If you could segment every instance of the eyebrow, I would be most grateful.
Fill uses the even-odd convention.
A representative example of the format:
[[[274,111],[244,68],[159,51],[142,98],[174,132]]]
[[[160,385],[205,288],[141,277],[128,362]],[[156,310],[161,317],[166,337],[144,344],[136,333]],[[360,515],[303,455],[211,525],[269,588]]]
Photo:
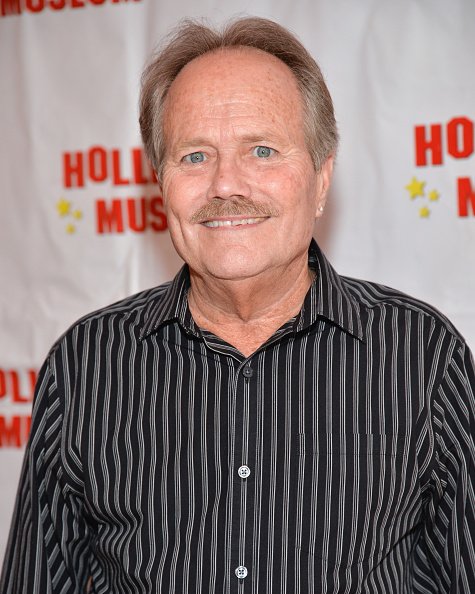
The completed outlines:
[[[260,135],[253,134],[249,134],[238,137],[237,139],[242,142],[251,144],[256,143],[268,141],[276,141],[275,135],[269,131],[268,133],[258,134]],[[208,146],[212,144],[209,139],[199,136],[201,137],[194,137],[181,142],[176,146],[176,150],[183,150],[189,147],[200,146]]]
[[[253,134],[251,135],[245,135],[240,138],[243,141],[247,143],[257,143],[268,140],[275,140],[275,136],[274,134],[270,132],[258,135]]]
[[[180,142],[176,147],[178,150],[186,148],[191,146],[208,145],[210,144],[209,139],[207,139],[203,137],[196,137],[185,140],[184,142]]]

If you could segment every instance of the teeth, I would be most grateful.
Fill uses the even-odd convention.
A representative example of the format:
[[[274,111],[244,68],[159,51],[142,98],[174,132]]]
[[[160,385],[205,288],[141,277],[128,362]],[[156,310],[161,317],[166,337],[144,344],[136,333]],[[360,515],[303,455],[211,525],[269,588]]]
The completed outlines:
[[[212,227],[235,226],[253,224],[259,222],[262,218],[246,218],[248,219],[234,220],[222,220],[216,221],[218,220],[205,221],[203,224],[208,227]]]

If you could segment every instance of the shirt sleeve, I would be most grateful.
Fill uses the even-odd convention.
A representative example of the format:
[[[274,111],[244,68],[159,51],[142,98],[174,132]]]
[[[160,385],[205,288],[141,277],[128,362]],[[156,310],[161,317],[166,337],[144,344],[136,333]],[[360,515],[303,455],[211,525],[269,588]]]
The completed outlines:
[[[63,594],[85,592],[88,569],[88,531],[82,510],[82,502],[76,480],[65,462],[67,443],[64,435],[66,399],[58,385],[56,370],[61,362],[61,348],[57,347],[52,353],[41,369],[35,393],[30,437],[26,450],[0,583],[0,593],[5,594]]]
[[[475,382],[475,373],[473,357],[466,345],[458,343],[434,399],[433,412],[434,445],[436,452],[431,479],[431,497],[426,510],[421,540],[415,552],[414,578],[417,592],[464,594],[475,592]]]

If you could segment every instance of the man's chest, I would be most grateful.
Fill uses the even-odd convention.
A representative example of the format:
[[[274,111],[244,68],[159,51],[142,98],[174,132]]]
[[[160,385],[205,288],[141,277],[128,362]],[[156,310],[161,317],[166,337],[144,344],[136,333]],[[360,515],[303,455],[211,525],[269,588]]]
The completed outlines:
[[[344,583],[362,584],[371,569],[396,550],[407,557],[422,508],[415,434],[419,400],[399,358],[375,357],[341,334],[337,342],[321,333],[310,340],[284,342],[267,351],[241,361],[216,353],[169,344],[157,351],[148,365],[134,363],[137,372],[124,385],[118,373],[105,382],[101,401],[94,402],[90,414],[101,418],[97,432],[82,441],[86,472],[86,501],[95,533],[98,553],[105,558],[111,556],[110,540],[123,533],[112,553],[119,567],[131,553],[152,540],[155,577],[165,588],[177,573],[188,576],[187,591],[242,588],[247,583],[266,584],[267,591],[277,592],[276,579],[294,592],[303,566],[311,568],[304,581],[328,572]],[[244,566],[248,574],[238,579],[235,571]]]

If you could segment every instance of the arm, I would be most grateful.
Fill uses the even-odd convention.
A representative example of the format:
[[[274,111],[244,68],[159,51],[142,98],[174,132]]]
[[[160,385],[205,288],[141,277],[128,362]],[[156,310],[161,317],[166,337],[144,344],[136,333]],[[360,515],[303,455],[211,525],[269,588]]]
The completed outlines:
[[[58,387],[56,370],[61,364],[61,351],[58,345],[41,369],[36,388],[30,437],[26,451],[0,584],[1,594],[45,594],[85,592],[88,556],[88,534],[87,525],[83,518],[80,480],[66,461],[68,457],[68,441],[65,437],[65,412],[68,400]]]
[[[436,394],[433,407],[433,424],[436,452],[435,463],[431,474],[432,496],[428,505],[421,540],[417,548],[415,558],[415,579],[416,591],[463,594],[475,592],[475,386],[475,374],[473,358],[466,345],[458,343]]]

